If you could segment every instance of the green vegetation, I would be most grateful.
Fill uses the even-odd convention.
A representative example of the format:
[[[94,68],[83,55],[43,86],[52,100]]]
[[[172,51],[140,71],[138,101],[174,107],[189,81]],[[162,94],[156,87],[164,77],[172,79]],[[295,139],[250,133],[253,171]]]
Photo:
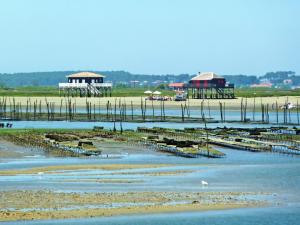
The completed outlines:
[[[11,88],[6,88],[0,87],[0,96],[7,96],[26,97],[34,97],[32,96],[39,97],[44,97],[59,96],[59,92],[57,87],[51,86],[19,86],[21,87]]]
[[[0,96],[14,96],[34,97],[32,96],[39,97],[46,97],[59,96],[59,92],[57,87],[51,86],[28,86],[12,88],[6,88],[0,86]],[[236,97],[258,97],[291,96],[300,96],[300,89],[291,90],[289,89],[262,88],[236,88],[235,91]],[[119,86],[113,88],[112,97],[128,97],[145,96],[143,91],[149,90],[145,87],[132,88]],[[170,90],[155,88],[151,88],[152,91],[159,90],[163,95],[172,96],[176,95],[174,91]]]
[[[281,89],[271,88],[237,88],[239,89],[235,89],[235,93],[236,97],[263,97],[290,96],[300,96],[300,89],[296,89],[294,90],[279,88]]]
[[[0,96],[7,96],[26,97],[50,97],[59,96],[59,91],[57,87],[51,86],[23,86],[25,87],[7,88],[0,87]],[[117,88],[113,88],[112,97],[128,97],[143,96],[145,90],[146,92],[147,88],[139,88],[119,87],[115,87]],[[172,96],[176,93],[175,92],[170,90],[163,90],[155,88],[150,89],[153,91],[158,90],[164,95]]]

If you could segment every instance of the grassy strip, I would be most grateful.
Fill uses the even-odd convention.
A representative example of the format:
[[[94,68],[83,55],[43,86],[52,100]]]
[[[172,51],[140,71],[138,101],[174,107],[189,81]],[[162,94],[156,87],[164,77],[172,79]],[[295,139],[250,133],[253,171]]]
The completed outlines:
[[[291,89],[286,89],[268,88],[237,88],[236,90],[235,88],[235,93],[236,97],[270,97],[289,96],[299,96],[300,94],[300,89],[290,90]]]
[[[59,96],[59,92],[58,87],[52,86],[25,86],[27,87],[6,88],[0,88],[0,96],[7,96],[26,97],[48,97]],[[121,88],[117,87],[119,88],[113,88],[112,97],[131,97],[144,96],[144,92],[149,89],[145,88]],[[169,90],[159,90],[162,94],[163,95],[173,96],[176,92]]]
[[[32,96],[39,97],[48,97],[59,96],[58,87],[52,86],[25,86],[27,87],[5,88],[0,88],[0,96],[5,96],[34,97]],[[300,96],[300,89],[292,90],[286,89],[264,88],[236,88],[235,93],[236,97],[259,97],[294,96]],[[112,97],[131,97],[144,96],[144,92],[149,88],[131,88],[120,87],[116,88],[113,88]],[[161,95],[174,96],[175,92],[171,90],[158,90],[163,93]],[[155,87],[150,90],[155,91]]]

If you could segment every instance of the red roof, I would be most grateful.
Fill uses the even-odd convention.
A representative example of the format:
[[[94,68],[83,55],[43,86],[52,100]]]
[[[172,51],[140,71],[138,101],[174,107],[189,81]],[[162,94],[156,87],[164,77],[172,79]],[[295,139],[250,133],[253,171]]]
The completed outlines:
[[[170,82],[169,87],[179,88],[183,88],[184,84],[185,83],[171,83]]]
[[[220,76],[215,74],[216,73],[210,72],[199,72],[197,76],[194,77],[190,80],[207,80],[220,79],[224,79],[224,78]]]

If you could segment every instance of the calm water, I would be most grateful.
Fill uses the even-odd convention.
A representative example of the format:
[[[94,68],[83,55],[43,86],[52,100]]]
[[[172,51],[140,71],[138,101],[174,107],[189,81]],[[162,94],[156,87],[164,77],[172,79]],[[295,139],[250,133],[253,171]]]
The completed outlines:
[[[32,158],[25,158],[17,160],[9,160],[0,162],[0,169],[28,168],[39,166],[70,164],[110,164],[115,163],[144,164],[153,163],[174,164],[173,170],[185,168],[197,170],[193,173],[175,176],[169,178],[150,176],[146,178],[144,183],[119,185],[119,184],[73,183],[68,184],[58,181],[63,178],[86,177],[91,178],[97,176],[86,172],[69,173],[59,176],[45,174],[42,178],[33,175],[0,177],[0,190],[25,189],[49,189],[63,191],[148,191],[235,191],[266,192],[271,193],[272,208],[241,209],[214,211],[206,212],[180,213],[114,217],[44,221],[13,222],[1,224],[83,224],[94,225],[98,224],[151,225],[165,224],[170,225],[179,225],[183,224],[192,225],[196,224],[211,225],[248,225],[252,224],[267,225],[295,225],[300,223],[300,157],[293,157],[279,154],[246,152],[224,148],[218,148],[226,154],[226,158],[216,159],[199,158],[193,159],[181,158],[164,154],[129,154],[119,158],[111,159],[89,158],[55,158],[39,156]],[[90,128],[96,125],[111,128],[112,123],[42,122],[15,122],[15,127],[38,127]],[[137,124],[128,123],[128,128],[133,129],[138,126],[154,126],[163,125],[171,127],[182,128],[182,124],[170,123],[156,123]],[[199,183],[203,179],[209,182],[209,186],[203,189]],[[140,178],[137,176],[131,175],[127,178]],[[190,124],[191,128],[196,124]]]
[[[277,207],[279,208],[250,209],[245,209],[229,210],[194,213],[184,213],[162,214],[138,216],[122,216],[111,218],[101,218],[61,220],[49,221],[38,221],[3,223],[13,225],[19,224],[30,225],[35,225],[70,224],[79,225],[83,224],[88,225],[141,225],[191,225],[298,225],[300,220],[300,207],[293,207],[283,208]]]
[[[239,121],[241,117],[240,110],[225,109],[225,116],[226,120],[230,120]],[[216,120],[221,120],[220,115],[220,111],[215,109],[208,110],[205,106],[203,111],[206,117],[210,117]],[[180,106],[177,108],[165,109],[165,115],[170,116],[181,117],[182,112]],[[202,118],[202,113],[200,105],[198,107],[194,107],[190,109],[190,117]],[[253,116],[255,121],[261,121],[262,117],[261,112],[257,112],[253,115],[253,112],[248,108],[247,117],[248,119],[253,120]],[[277,123],[277,115],[275,110],[269,110],[269,118],[270,122]],[[291,111],[288,117],[292,123],[297,123],[298,121],[297,112]],[[280,110],[278,114],[278,121],[282,123],[284,120],[283,110]],[[146,111],[146,115],[151,116],[153,115],[153,110],[149,104]],[[154,108],[154,116],[161,116],[160,108]],[[76,113],[86,113],[86,109],[84,108],[78,107]],[[134,109],[133,112],[134,115],[142,115],[141,109]],[[106,108],[105,110],[103,106],[100,110],[100,114],[107,114]],[[130,118],[132,112],[128,107],[127,109],[127,114]],[[44,113],[48,113],[46,108],[42,110]],[[99,115],[99,109],[96,109],[95,113]],[[63,108],[61,113],[65,113],[64,108]],[[59,113],[59,110],[57,108],[56,113]]]
[[[107,129],[113,129],[113,122],[79,122],[57,121],[13,121],[13,128],[53,128],[76,129],[91,129],[95,126],[102,126]],[[123,129],[135,129],[138,127],[156,127],[171,128],[178,129],[199,127],[205,128],[203,123],[185,123],[163,122],[152,122],[138,123],[134,123],[122,122]],[[207,123],[207,127],[211,128],[220,127],[237,127],[241,128],[254,127],[271,127],[276,125],[266,124],[255,124],[233,123]],[[120,125],[117,121],[116,128],[120,130]],[[288,127],[293,127],[292,125]]]
[[[150,177],[145,180],[145,183],[130,185],[106,184],[61,184],[54,175],[46,175],[41,179],[36,176],[22,176],[0,177],[0,186],[2,190],[15,189],[37,189],[46,188],[55,190],[72,191],[156,191],[242,191],[267,192],[271,193],[273,202],[276,207],[268,208],[248,209],[228,210],[205,212],[163,214],[132,216],[124,216],[109,218],[100,218],[45,221],[2,223],[6,224],[89,224],[93,225],[100,224],[150,224],[148,225],[165,224],[175,225],[184,224],[191,224],[216,225],[220,224],[229,225],[236,224],[247,225],[253,224],[290,225],[299,224],[300,214],[300,197],[298,193],[300,189],[300,158],[275,154],[246,152],[227,149],[222,149],[228,156],[222,159],[208,159],[204,158],[192,159],[181,158],[165,155],[130,155],[117,159],[42,158],[29,158],[21,160],[4,162],[0,164],[0,169],[15,168],[24,168],[49,165],[70,164],[75,164],[134,163],[168,163],[177,165],[172,169],[181,168],[189,168],[189,164],[193,164],[193,169],[197,168],[201,171],[192,174],[177,176],[167,179],[160,177]],[[209,188],[202,189],[199,183],[203,178],[209,182]],[[69,178],[76,177],[83,174],[75,173],[64,175]]]

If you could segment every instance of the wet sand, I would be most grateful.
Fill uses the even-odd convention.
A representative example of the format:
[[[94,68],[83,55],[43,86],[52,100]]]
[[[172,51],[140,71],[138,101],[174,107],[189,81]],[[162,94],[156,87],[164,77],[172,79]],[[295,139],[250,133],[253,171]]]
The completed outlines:
[[[172,165],[164,164],[110,164],[100,165],[96,164],[94,165],[90,164],[92,165],[60,165],[41,167],[36,167],[28,169],[3,170],[0,171],[0,176],[14,175],[27,174],[48,173],[54,174],[58,173],[64,173],[64,171],[85,170],[113,170],[134,169],[138,169],[167,167]]]
[[[166,171],[150,172],[124,172],[118,173],[116,172],[111,174],[116,175],[136,175],[153,176],[173,176],[185,174],[191,173],[196,171],[194,170],[176,170],[174,171]]]
[[[65,179],[61,181],[64,182],[79,182],[83,183],[90,182],[100,183],[113,184],[125,184],[138,183],[142,183],[143,181],[144,180],[132,179],[116,179],[112,178],[114,179]]]
[[[169,206],[163,206],[159,205],[153,206],[147,206],[131,207],[112,209],[85,209],[79,210],[57,211],[50,211],[18,212],[14,211],[4,212],[0,212],[0,221],[30,220],[53,219],[81,218],[102,217],[123,215],[136,214],[143,215],[141,214],[163,213],[167,213],[180,212],[189,211],[187,212],[196,211],[219,210],[238,208],[253,207],[258,205],[246,203],[234,203],[230,204],[226,203],[227,204],[208,204],[204,205],[196,204],[185,204]]]
[[[132,102],[135,108],[140,107],[141,101],[141,97],[120,97],[122,98],[114,97],[104,97],[102,98],[92,97],[88,99],[92,104],[98,105],[96,106],[101,105],[102,109],[106,107],[107,101],[114,102],[115,99],[121,99],[129,104]],[[211,109],[219,109],[219,102],[225,102],[227,109],[240,109],[241,98],[234,99],[210,99],[209,102]],[[283,105],[286,101],[287,97],[284,96],[280,97],[256,97],[256,104],[259,105],[261,101],[265,104],[269,103],[271,105],[277,101],[279,105]],[[180,108],[182,102],[170,101],[165,101],[165,108]],[[77,107],[86,107],[86,98],[75,97],[77,98],[72,98],[73,102],[76,102]],[[47,97],[47,101],[55,103],[55,105],[60,105],[61,99],[67,99],[62,97]],[[199,107],[201,103],[202,99],[189,99],[189,103],[191,107]],[[43,106],[45,106],[45,97],[30,97],[32,102],[36,100],[39,102],[41,101]],[[14,98],[17,102],[21,102],[25,104],[28,98],[26,97],[7,97],[11,99]],[[297,100],[300,101],[300,96],[288,96],[288,100],[296,105]],[[253,105],[253,98],[248,98],[247,104],[251,109]],[[159,108],[161,103],[160,101],[153,101],[154,106]],[[152,104],[149,100],[147,104]],[[142,96],[142,98],[146,98],[146,96]]]
[[[247,199],[247,195],[252,195],[255,193],[236,193],[232,192],[224,193],[219,192],[215,193],[185,192],[140,192],[106,193],[60,193],[48,191],[8,191],[6,192],[0,192],[0,221],[28,220],[39,219],[51,219],[76,218],[102,216],[111,216],[129,214],[137,214],[170,212],[195,211],[225,209],[260,206],[265,203],[254,200]]]
[[[2,138],[0,138],[0,162],[4,159],[15,159],[33,156],[36,154],[45,154],[41,151],[39,151],[32,148],[29,148],[17,145],[9,141],[5,140]]]

